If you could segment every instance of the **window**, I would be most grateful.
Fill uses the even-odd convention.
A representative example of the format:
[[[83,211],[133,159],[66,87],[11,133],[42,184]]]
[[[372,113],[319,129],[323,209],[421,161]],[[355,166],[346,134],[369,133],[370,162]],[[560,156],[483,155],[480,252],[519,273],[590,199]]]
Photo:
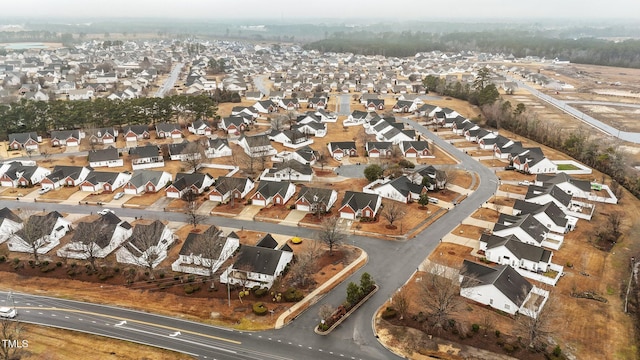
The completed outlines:
[[[493,299],[490,299],[489,302],[490,305],[493,305]]]
[[[505,304],[505,309],[508,310],[510,309],[510,305],[509,304]]]

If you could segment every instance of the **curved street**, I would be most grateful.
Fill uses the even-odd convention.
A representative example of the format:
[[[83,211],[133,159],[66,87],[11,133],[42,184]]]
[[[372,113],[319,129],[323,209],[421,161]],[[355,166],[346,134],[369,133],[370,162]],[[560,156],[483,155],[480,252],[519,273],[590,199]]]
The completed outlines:
[[[411,120],[402,119],[460,161],[459,168],[478,173],[481,179],[478,189],[468,196],[461,205],[453,208],[413,239],[404,242],[383,240],[359,236],[350,236],[349,240],[369,254],[369,260],[367,264],[282,329],[259,332],[240,332],[158,315],[112,307],[22,294],[12,295],[20,311],[21,320],[113,337],[179,351],[188,354],[223,359],[291,359],[314,358],[389,359],[395,356],[379,343],[372,326],[372,320],[376,311],[409,278],[422,262],[435,248],[441,239],[490,198],[497,189],[498,182],[494,172]],[[348,281],[357,282],[362,272],[368,272],[380,287],[379,291],[357,311],[328,336],[318,336],[312,331],[319,321],[318,308],[325,303],[335,306],[344,302]],[[270,232],[294,236],[314,237],[313,232],[307,229],[271,223],[263,223],[211,216],[203,222],[223,227],[231,227]],[[38,203],[1,200],[0,206],[55,210],[76,213],[87,213],[97,211],[95,207],[46,203]],[[118,208],[116,213],[121,216],[155,218],[172,221],[185,221],[185,214]],[[85,319],[79,320],[79,314],[92,319],[90,324]],[[41,309],[25,309],[30,307],[36,307]]]

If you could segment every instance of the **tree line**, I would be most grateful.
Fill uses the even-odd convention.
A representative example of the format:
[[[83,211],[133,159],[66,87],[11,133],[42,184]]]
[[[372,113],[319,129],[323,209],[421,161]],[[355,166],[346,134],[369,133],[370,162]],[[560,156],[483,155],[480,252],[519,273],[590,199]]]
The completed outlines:
[[[479,52],[512,54],[517,57],[536,56],[548,59],[567,58],[576,63],[633,68],[640,68],[640,40],[632,39],[616,42],[590,37],[575,38],[571,37],[550,37],[557,34],[538,31],[521,31],[511,29],[474,32],[437,33],[414,31],[376,33],[367,31],[334,33],[328,38],[307,44],[303,47],[308,50],[314,49],[326,52],[348,52],[367,55],[380,55],[402,57],[408,57],[420,52],[440,51],[447,52],[474,51]]]
[[[98,98],[92,101],[68,101],[58,100],[46,102],[40,101],[29,101],[22,99],[7,106],[0,106],[0,139],[6,140],[9,133],[36,132],[40,135],[45,135],[51,130],[79,129],[109,127],[120,127],[124,125],[153,124],[160,122],[177,122],[179,117],[187,121],[214,118],[216,114],[218,101],[213,96],[205,95],[192,96],[176,95],[162,98],[155,98],[149,97],[126,100],[112,100],[104,98]]]

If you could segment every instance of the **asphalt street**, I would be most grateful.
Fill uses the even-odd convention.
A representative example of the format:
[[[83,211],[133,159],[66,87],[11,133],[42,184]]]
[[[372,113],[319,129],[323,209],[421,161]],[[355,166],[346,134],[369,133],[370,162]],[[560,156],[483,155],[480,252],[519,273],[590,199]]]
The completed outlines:
[[[390,241],[351,235],[348,241],[368,252],[369,260],[367,264],[283,329],[249,333],[233,331],[158,315],[99,305],[23,295],[14,295],[17,307],[37,307],[41,309],[21,309],[21,320],[110,336],[206,357],[220,359],[324,359],[328,358],[381,359],[398,358],[379,343],[372,326],[372,320],[376,310],[410,277],[420,264],[435,248],[442,238],[489,199],[496,190],[498,181],[494,173],[447,142],[442,140],[420,125],[408,119],[402,119],[443,149],[460,160],[459,167],[480,174],[479,187],[459,206],[453,208],[416,237],[407,241]],[[318,336],[312,331],[319,321],[318,308],[325,303],[336,306],[344,302],[348,281],[358,282],[363,272],[369,272],[381,289],[333,332],[326,336]],[[218,226],[240,228],[314,238],[314,232],[307,229],[276,224],[247,221],[212,216],[206,218],[204,222]],[[0,207],[4,206],[87,214],[99,210],[94,206],[53,204],[1,200]],[[153,218],[171,221],[186,221],[185,214],[118,208],[114,211],[118,216]],[[85,312],[93,317],[91,321],[79,320],[78,313],[58,309],[67,308]],[[178,330],[181,334],[172,337]],[[118,326],[122,321],[127,323]]]
[[[185,64],[183,63],[177,63],[174,67],[166,80],[156,93],[155,97],[164,97],[167,92],[174,87],[175,84],[178,79],[180,72]]]

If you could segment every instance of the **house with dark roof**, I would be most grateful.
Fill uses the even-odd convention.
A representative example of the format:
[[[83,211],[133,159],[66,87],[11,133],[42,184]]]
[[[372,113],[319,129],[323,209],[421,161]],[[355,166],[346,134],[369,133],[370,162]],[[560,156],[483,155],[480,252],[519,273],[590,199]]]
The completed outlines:
[[[231,116],[229,117],[224,117],[219,121],[218,125],[219,129],[225,130],[229,134],[238,134],[245,131],[249,125],[253,122],[250,117],[236,116]]]
[[[228,143],[227,139],[221,138],[214,139],[206,139],[205,148],[204,153],[206,158],[216,158],[228,156],[232,156],[232,151]]]
[[[213,129],[210,124],[206,121],[200,119],[195,121],[190,124],[189,125],[187,129],[191,133],[198,135],[210,136],[212,134],[213,130]]]
[[[172,230],[158,219],[149,224],[138,224],[134,227],[130,237],[120,246],[116,252],[116,261],[120,263],[126,263],[145,267],[149,264],[154,268],[166,258],[168,249],[175,240],[175,236]]]
[[[437,169],[432,165],[431,165],[418,169],[408,176],[416,183],[422,184],[425,177],[429,178],[427,187],[429,191],[441,190],[446,188],[447,184],[447,177],[445,171]]]
[[[513,315],[517,313],[532,317],[536,317],[542,309],[548,298],[549,292],[535,287],[514,269],[508,265],[489,266],[464,260],[461,281],[460,295],[476,302]]]
[[[231,199],[240,200],[244,198],[255,186],[255,182],[251,178],[219,177],[211,188],[211,192],[209,194],[209,200],[225,203]]]
[[[23,220],[18,216],[10,209],[6,207],[0,209],[0,243],[2,243],[8,239],[13,234],[22,228],[23,224]]]
[[[338,211],[341,218],[353,220],[360,217],[369,218],[374,218],[376,215],[380,207],[382,197],[377,194],[371,194],[362,192],[346,191],[341,205]]]
[[[18,252],[33,253],[34,249],[40,254],[45,254],[60,244],[60,240],[67,232],[71,230],[71,222],[67,220],[56,210],[44,215],[38,214],[32,215],[23,223],[23,227],[14,233],[8,238],[7,243],[9,250]]]
[[[501,236],[514,235],[523,242],[536,246],[542,246],[556,250],[560,248],[564,239],[564,235],[551,232],[531,214],[522,214],[517,216],[501,213],[494,227],[493,234]]]
[[[511,158],[513,165],[516,169],[530,174],[557,173],[557,165],[545,156],[539,146],[534,148],[526,148],[516,155],[512,155]]]
[[[368,99],[365,105],[365,109],[368,111],[384,110],[385,106],[385,100],[383,99]]]
[[[131,174],[126,172],[112,172],[92,170],[80,184],[80,190],[90,192],[98,192],[100,191],[111,192],[125,185],[131,177]]]
[[[193,142],[183,141],[179,143],[172,143],[167,145],[168,153],[171,160],[176,161],[189,161],[202,158],[204,150],[204,147],[198,142]]]
[[[400,100],[398,100],[391,110],[395,113],[411,113],[417,110],[417,104],[412,101]]]
[[[393,142],[387,142],[377,141],[375,142],[367,142],[365,145],[365,150],[367,153],[368,157],[374,158],[379,157],[388,157],[392,155],[393,151]]]
[[[303,185],[295,202],[296,211],[297,210],[314,213],[323,213],[329,210],[337,200],[337,191],[331,189],[312,187],[304,187]]]
[[[553,255],[552,251],[520,241],[516,235],[509,235],[505,237],[494,235],[482,234],[480,240],[480,245],[479,250],[483,251],[487,260],[503,265],[509,265],[516,269],[520,268],[533,272],[545,272],[549,269]]]
[[[42,189],[56,189],[62,186],[79,186],[81,182],[85,180],[89,173],[93,170],[91,167],[81,166],[76,166],[56,165],[52,171],[40,182]]]
[[[129,153],[131,160],[133,170],[147,169],[150,168],[164,167],[164,157],[160,154],[160,150],[157,145],[146,145],[144,146],[140,146],[129,149]]]
[[[243,149],[247,155],[253,157],[274,156],[277,152],[271,144],[270,138],[265,134],[260,135],[248,136],[243,135],[239,138],[238,143]]]
[[[267,248],[266,247],[243,245],[239,250],[236,261],[221,275],[220,282],[242,286],[245,288],[252,288],[256,286],[268,289],[272,287],[277,277],[281,275],[285,268],[291,261],[293,257],[293,252],[285,250]]]
[[[552,233],[565,234],[574,229],[578,219],[572,216],[566,215],[553,201],[542,205],[517,199],[513,207],[512,215],[531,214]]]
[[[155,193],[159,191],[172,181],[172,176],[169,172],[163,171],[157,171],[142,169],[144,170],[135,170],[129,180],[124,186],[124,193],[126,194],[137,195],[145,193]]]
[[[8,149],[17,150],[24,149],[28,151],[38,151],[39,145],[42,141],[42,137],[38,136],[36,132],[29,132],[27,133],[14,133],[8,135]]]
[[[5,163],[0,168],[0,185],[6,187],[27,187],[38,184],[50,174],[51,170],[35,165],[23,165],[29,162],[14,161]]]
[[[296,188],[294,184],[289,181],[273,181],[261,180],[256,191],[251,198],[252,205],[262,206],[265,207],[272,204],[279,205],[284,205],[295,194]]]
[[[273,141],[279,143],[283,145],[291,148],[295,148],[308,145],[314,142],[313,140],[308,138],[307,134],[301,132],[296,128],[291,129],[278,130],[274,129],[269,133],[268,138]]]
[[[197,194],[201,194],[210,188],[214,184],[215,180],[212,176],[206,173],[177,173],[175,179],[166,189],[166,196],[170,198],[180,198],[189,191],[191,191]]]
[[[421,141],[403,141],[398,144],[400,150],[403,156],[407,158],[425,158],[434,157],[430,149],[429,143],[423,140]]]
[[[61,257],[77,259],[100,258],[104,258],[114,251],[127,239],[132,235],[132,227],[130,223],[121,219],[112,212],[107,212],[97,219],[90,222],[81,222],[76,225],[72,239],[57,251],[57,256]]]
[[[575,198],[591,199],[593,193],[590,181],[577,179],[574,178],[564,172],[560,172],[554,175],[538,174],[536,177],[535,185],[540,186],[548,186],[553,185],[557,186],[565,192]]]
[[[115,128],[112,127],[108,128],[103,128],[87,129],[85,132],[87,137],[90,144],[113,144],[116,140],[119,133]]]
[[[428,188],[420,183],[416,183],[406,176],[401,176],[394,179],[389,178],[379,179],[364,187],[363,192],[371,194],[377,194],[384,198],[405,203],[409,203],[419,199],[420,195],[427,192]]]
[[[55,147],[64,146],[79,146],[81,140],[84,136],[84,133],[82,133],[78,130],[61,130],[57,131],[51,131],[51,146]]]
[[[120,167],[124,166],[124,160],[120,156],[118,149],[110,146],[106,149],[94,150],[89,150],[88,154],[88,158],[89,166],[93,168],[104,167]]]
[[[346,156],[353,157],[358,156],[357,151],[356,145],[355,141],[346,141],[342,142],[329,142],[327,146],[330,154],[334,159],[339,160]]]
[[[260,176],[260,180],[277,181],[302,181],[309,182],[313,180],[314,174],[314,170],[310,165],[301,163],[296,160],[289,160],[282,162],[273,164],[273,168],[265,169]]]
[[[132,125],[126,126],[123,130],[123,136],[126,142],[134,142],[145,139],[150,139],[151,136],[148,125]]]
[[[182,246],[177,260],[173,262],[171,267],[173,271],[205,276],[211,276],[212,271],[215,274],[218,270],[233,254],[239,247],[239,237],[233,232],[227,235],[225,234],[215,226],[211,226],[202,233],[189,233]]]
[[[156,135],[156,139],[179,139],[183,137],[182,129],[179,124],[175,123],[168,123],[164,122],[162,123],[158,123],[155,125]]]

